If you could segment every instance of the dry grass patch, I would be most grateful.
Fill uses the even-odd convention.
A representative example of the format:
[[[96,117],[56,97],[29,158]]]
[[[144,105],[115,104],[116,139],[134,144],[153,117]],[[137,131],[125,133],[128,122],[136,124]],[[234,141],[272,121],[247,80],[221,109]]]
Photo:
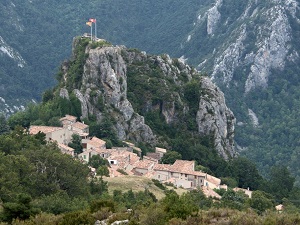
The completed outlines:
[[[155,195],[158,200],[163,198],[164,197],[165,197],[164,191],[159,188],[155,185],[151,179],[145,177],[133,176],[124,176],[120,177],[107,177],[103,178],[104,180],[108,182],[108,189],[110,194],[112,194],[114,190],[120,190],[124,192],[131,190],[135,192],[142,191],[146,190],[144,189],[146,188]],[[184,193],[188,191],[183,189],[179,188],[178,189],[174,189],[180,196],[183,192]],[[170,189],[170,187],[167,188]]]

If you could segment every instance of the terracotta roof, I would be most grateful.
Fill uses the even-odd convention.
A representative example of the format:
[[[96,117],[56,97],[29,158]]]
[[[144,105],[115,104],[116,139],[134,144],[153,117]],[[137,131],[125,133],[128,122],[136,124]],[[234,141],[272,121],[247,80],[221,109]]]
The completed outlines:
[[[65,129],[62,127],[57,127],[41,126],[30,126],[29,130],[30,134],[34,134],[32,135],[39,133],[37,132],[42,132],[46,134],[49,133],[59,130]]]
[[[215,177],[211,175],[207,174],[207,179],[206,177],[207,181],[208,181],[218,186],[219,185],[221,184],[221,179]]]
[[[191,172],[195,171],[194,170],[194,161],[178,160],[177,159],[173,165],[172,164],[172,169],[174,169],[176,171],[184,173]]]
[[[73,152],[74,150],[74,149],[66,145],[58,143],[58,147],[63,149],[64,150],[68,150],[66,151]]]
[[[211,189],[204,186],[202,188],[203,194],[207,197],[213,197],[219,199],[221,199],[221,196],[217,193]]]
[[[71,125],[74,127],[82,130],[88,128],[89,126],[85,124],[80,122],[77,122]]]
[[[169,171],[171,171],[172,165],[166,164],[157,164],[154,166],[154,170]]]
[[[152,166],[156,163],[155,162],[148,160],[144,160],[146,159],[142,160],[141,160],[134,164],[135,169],[136,168],[145,169],[150,169],[148,168]]]
[[[118,162],[118,166],[122,168],[129,164],[134,165],[138,160],[139,162],[140,157],[139,157],[134,153],[126,151],[118,150],[109,150],[110,154],[111,155],[107,158],[110,160],[117,160]]]
[[[87,143],[89,144],[96,147],[100,147],[106,144],[106,142],[105,141],[100,139],[96,137],[94,137]]]
[[[154,166],[154,170],[158,170],[165,171],[181,173],[192,175],[200,176],[202,177],[206,177],[207,174],[199,171],[195,171],[192,169],[194,165],[194,162],[192,161],[180,160],[176,160],[176,161],[173,165],[165,164],[157,164]]]
[[[70,121],[74,121],[74,123],[77,119],[77,117],[70,115],[65,115],[65,117],[63,117],[59,120],[61,121],[66,120]]]

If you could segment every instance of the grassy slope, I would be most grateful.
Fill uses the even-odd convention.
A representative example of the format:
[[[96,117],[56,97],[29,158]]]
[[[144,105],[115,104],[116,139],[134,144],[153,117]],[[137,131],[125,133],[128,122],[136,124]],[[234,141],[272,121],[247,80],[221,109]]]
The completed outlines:
[[[135,192],[142,191],[146,190],[144,189],[146,188],[155,195],[157,199],[161,199],[165,196],[164,191],[154,185],[153,181],[150,179],[145,177],[133,176],[125,176],[121,177],[105,177],[104,180],[108,182],[108,185],[109,193],[112,194],[114,190],[122,190],[122,192],[125,192],[130,190],[130,189]],[[188,191],[181,188],[176,188],[178,189],[174,189],[178,194],[182,194]]]

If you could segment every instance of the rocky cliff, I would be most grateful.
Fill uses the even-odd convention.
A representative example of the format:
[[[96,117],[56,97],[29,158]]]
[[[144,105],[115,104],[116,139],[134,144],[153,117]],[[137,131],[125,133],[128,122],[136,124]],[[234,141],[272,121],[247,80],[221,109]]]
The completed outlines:
[[[298,14],[299,10],[299,3],[295,0],[269,0],[265,1],[251,0],[240,2],[235,0],[224,2],[220,0],[215,0],[215,3],[210,7],[200,9],[191,32],[187,34],[188,38],[182,45],[182,54],[189,58],[195,63],[195,57],[191,57],[192,52],[188,51],[191,45],[195,46],[196,43],[204,42],[207,45],[200,45],[200,50],[198,54],[198,69],[212,72],[212,79],[228,88],[243,85],[243,93],[248,93],[256,88],[266,88],[273,70],[283,71],[286,67],[287,62],[294,63],[299,59],[299,48],[295,41],[295,27],[300,22]],[[206,34],[202,31],[206,28]],[[201,34],[201,40],[198,39]]]
[[[208,77],[200,76],[196,70],[191,68],[182,61],[177,59],[172,59],[167,55],[158,56],[146,54],[135,49],[128,49],[123,46],[110,46],[103,40],[99,40],[96,44],[87,44],[84,52],[83,69],[75,85],[71,67],[79,56],[79,52],[74,51],[73,58],[62,66],[63,74],[61,80],[60,96],[68,99],[70,93],[74,93],[81,103],[82,117],[86,118],[94,114],[99,122],[107,115],[115,121],[114,125],[118,138],[122,140],[131,140],[135,142],[143,142],[155,145],[166,141],[146,123],[156,124],[150,119],[146,122],[144,116],[157,111],[162,118],[161,123],[174,126],[195,107],[196,111],[192,120],[197,128],[196,133],[200,136],[212,135],[214,139],[214,145],[219,154],[225,158],[235,156],[234,143],[233,139],[235,119],[233,113],[226,107],[224,96],[220,89],[214,85]],[[194,105],[187,101],[183,93],[190,90],[184,90],[184,86],[193,80],[197,77],[197,85],[196,94],[190,97],[197,99]],[[74,50],[78,49],[88,39],[76,38],[74,42]]]

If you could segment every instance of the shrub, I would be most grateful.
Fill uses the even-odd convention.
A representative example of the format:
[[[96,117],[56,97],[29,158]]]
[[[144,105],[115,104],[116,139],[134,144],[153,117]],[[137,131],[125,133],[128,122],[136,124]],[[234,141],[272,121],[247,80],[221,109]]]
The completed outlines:
[[[166,188],[159,180],[153,179],[152,180],[153,182],[155,186],[156,186],[162,190],[166,190]]]

